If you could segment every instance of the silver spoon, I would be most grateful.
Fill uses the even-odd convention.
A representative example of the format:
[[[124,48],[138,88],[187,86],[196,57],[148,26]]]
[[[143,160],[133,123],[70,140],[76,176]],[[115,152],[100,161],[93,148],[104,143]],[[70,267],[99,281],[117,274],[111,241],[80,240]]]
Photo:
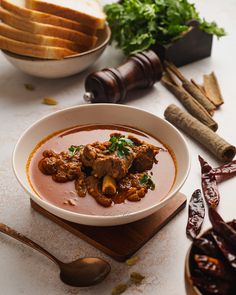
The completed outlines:
[[[60,277],[63,282],[69,285],[79,287],[83,287],[87,286],[94,285],[100,282],[107,276],[111,269],[109,263],[102,259],[93,257],[81,258],[77,260],[73,261],[69,263],[64,263],[59,260],[46,250],[39,245],[15,230],[4,224],[0,223],[0,232],[10,236],[27,245],[47,256],[50,259],[59,266],[60,270]]]

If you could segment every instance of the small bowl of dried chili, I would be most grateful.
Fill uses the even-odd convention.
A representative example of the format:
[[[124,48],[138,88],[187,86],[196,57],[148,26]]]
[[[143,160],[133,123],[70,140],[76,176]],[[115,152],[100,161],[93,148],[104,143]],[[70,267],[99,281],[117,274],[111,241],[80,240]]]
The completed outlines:
[[[212,225],[212,227],[196,238],[194,239],[186,256],[185,265],[185,277],[186,293],[189,295],[208,295],[212,294],[229,295],[236,294],[236,220],[226,223],[215,209],[209,207],[209,215]]]

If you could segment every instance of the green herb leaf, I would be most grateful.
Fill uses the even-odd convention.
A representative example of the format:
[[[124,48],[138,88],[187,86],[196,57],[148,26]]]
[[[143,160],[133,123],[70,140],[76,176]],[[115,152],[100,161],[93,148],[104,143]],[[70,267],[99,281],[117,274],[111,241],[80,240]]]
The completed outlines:
[[[118,141],[119,137],[113,136],[112,136],[109,141],[112,143],[116,143]]]
[[[120,138],[119,142],[120,141],[124,146],[125,144],[132,147],[134,146],[134,142],[130,139],[126,138]]]
[[[104,9],[107,15],[107,19],[112,31],[112,37],[111,41],[116,41],[117,45],[127,54],[135,53],[146,49],[156,43],[163,45],[169,44],[188,30],[187,22],[194,19],[200,23],[200,28],[207,33],[216,35],[218,37],[224,36],[226,34],[224,29],[218,27],[215,22],[206,22],[205,19],[201,19],[198,12],[196,10],[195,5],[188,2],[188,0],[124,0],[121,2],[106,5]]]
[[[120,147],[119,149],[118,147],[117,153],[120,158],[121,158],[130,154],[130,150],[129,149],[124,147]]]
[[[69,153],[70,156],[74,156],[76,153],[80,151],[83,146],[82,145],[78,146],[71,145],[68,149]]]
[[[219,38],[226,35],[226,33],[224,29],[223,28],[219,28],[215,22],[209,22],[211,23],[207,22],[204,18],[203,21],[200,25],[200,28],[204,31],[210,34],[216,35]]]
[[[140,180],[140,184],[143,186],[146,186],[152,190],[156,189],[155,188],[155,184],[152,179],[150,175],[146,174],[143,174],[143,175]]]
[[[131,140],[127,138],[126,139],[124,135],[119,135],[121,136],[111,136],[110,140],[111,144],[108,148],[108,151],[111,153],[118,151],[117,152],[118,157],[122,157],[121,158],[130,154],[130,149],[126,147],[129,146],[131,147],[134,146],[134,142]]]

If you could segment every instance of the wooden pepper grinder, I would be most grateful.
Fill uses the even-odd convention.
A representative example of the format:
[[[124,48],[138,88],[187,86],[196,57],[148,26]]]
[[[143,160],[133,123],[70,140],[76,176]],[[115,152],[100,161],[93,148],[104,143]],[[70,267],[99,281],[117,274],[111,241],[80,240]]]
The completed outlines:
[[[130,56],[126,62],[117,68],[106,68],[100,71],[89,74],[85,81],[85,88],[86,92],[84,98],[86,102],[99,103],[105,102],[106,103],[122,103],[127,96],[128,92],[134,89],[138,89],[151,87],[153,84],[161,79],[163,70],[160,59],[153,50],[150,50],[139,53]]]

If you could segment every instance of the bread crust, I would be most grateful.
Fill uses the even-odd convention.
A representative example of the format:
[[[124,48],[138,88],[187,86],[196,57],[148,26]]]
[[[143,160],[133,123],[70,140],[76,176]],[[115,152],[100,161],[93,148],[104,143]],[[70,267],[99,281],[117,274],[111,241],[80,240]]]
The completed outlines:
[[[19,17],[12,13],[0,7],[0,19],[5,23],[15,28],[34,34],[39,34],[69,40],[89,48],[93,47],[96,44],[97,38],[96,36],[90,36],[80,32],[73,30],[56,26],[49,25],[43,24],[36,22],[31,21],[21,17]]]
[[[100,18],[92,15],[86,14],[77,10],[74,10],[70,8],[58,5],[44,1],[38,0],[26,0],[26,6],[31,9],[42,12],[47,13],[61,17],[63,17],[71,20],[78,21],[87,25],[88,26],[93,27],[97,29],[101,29],[104,27],[105,23],[105,16],[106,15],[101,12],[101,16]]]
[[[58,47],[68,49],[75,52],[80,53],[87,50],[83,45],[80,45],[71,41],[63,39],[52,37],[36,34],[34,34],[20,30],[14,28],[3,23],[0,23],[0,35],[17,41],[34,44],[48,46]]]
[[[71,55],[76,54],[76,53],[68,49],[56,47],[44,46],[26,43],[17,41],[7,38],[3,36],[0,36],[0,48],[4,50],[6,50],[10,52],[22,55],[27,56],[46,59],[54,59],[59,60],[64,58],[67,56]]]
[[[94,27],[90,27],[84,24],[79,23],[79,22],[71,20],[61,17],[29,9],[24,7],[18,6],[12,3],[8,0],[0,0],[0,4],[2,7],[10,12],[19,16],[27,19],[31,21],[58,26],[70,29],[79,31],[85,33],[89,35],[95,35],[96,33],[96,28]]]

